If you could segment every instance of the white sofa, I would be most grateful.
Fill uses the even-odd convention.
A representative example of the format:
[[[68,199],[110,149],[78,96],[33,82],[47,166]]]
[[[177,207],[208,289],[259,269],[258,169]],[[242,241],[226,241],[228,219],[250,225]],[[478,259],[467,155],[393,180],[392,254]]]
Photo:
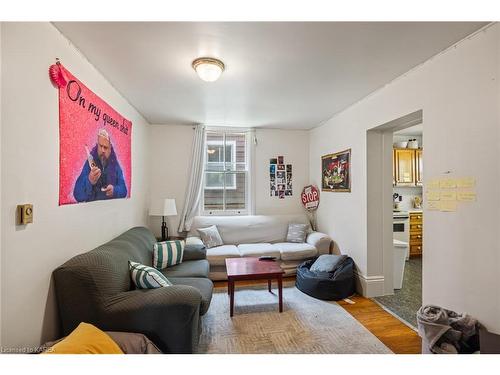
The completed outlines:
[[[216,225],[223,241],[224,245],[207,249],[207,259],[210,264],[210,280],[227,280],[225,258],[244,257],[258,257],[264,255],[275,256],[286,275],[296,274],[297,265],[306,259],[322,254],[329,253],[332,240],[328,235],[318,232],[310,232],[307,236],[305,243],[294,243],[286,242],[288,223],[309,223],[307,215],[283,215],[227,216],[196,216],[186,240],[187,243],[202,243],[198,233],[195,229]]]

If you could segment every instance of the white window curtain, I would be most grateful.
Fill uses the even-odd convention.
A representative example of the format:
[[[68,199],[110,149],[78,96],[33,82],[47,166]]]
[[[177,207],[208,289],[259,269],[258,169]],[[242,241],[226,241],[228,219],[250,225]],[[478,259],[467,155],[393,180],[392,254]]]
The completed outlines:
[[[203,187],[203,177],[205,150],[205,126],[200,124],[195,127],[192,151],[191,160],[191,167],[188,187],[186,191],[185,201],[179,225],[178,232],[187,232],[190,230],[193,219],[197,215],[199,208],[199,204]]]

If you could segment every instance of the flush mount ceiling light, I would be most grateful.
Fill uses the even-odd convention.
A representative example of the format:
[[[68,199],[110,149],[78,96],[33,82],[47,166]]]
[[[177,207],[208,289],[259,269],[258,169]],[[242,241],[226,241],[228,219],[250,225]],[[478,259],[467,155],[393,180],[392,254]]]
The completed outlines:
[[[223,62],[217,59],[213,58],[205,57],[195,59],[192,63],[192,66],[198,75],[201,80],[208,82],[213,82],[217,80],[225,69],[225,66]]]

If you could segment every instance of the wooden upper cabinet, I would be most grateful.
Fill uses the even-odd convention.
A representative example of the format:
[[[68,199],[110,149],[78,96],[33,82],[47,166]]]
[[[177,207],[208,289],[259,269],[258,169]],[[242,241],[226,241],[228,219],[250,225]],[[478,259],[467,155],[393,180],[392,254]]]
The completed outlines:
[[[423,150],[421,149],[417,149],[419,150],[415,150],[416,164],[416,185],[421,186],[422,186],[423,176],[423,163],[422,159],[423,155]]]
[[[393,186],[423,186],[423,149],[399,149],[395,148],[393,151]]]
[[[409,185],[410,186],[416,184],[415,161],[415,149],[394,149],[394,162],[395,166],[394,170],[395,184],[401,186]]]

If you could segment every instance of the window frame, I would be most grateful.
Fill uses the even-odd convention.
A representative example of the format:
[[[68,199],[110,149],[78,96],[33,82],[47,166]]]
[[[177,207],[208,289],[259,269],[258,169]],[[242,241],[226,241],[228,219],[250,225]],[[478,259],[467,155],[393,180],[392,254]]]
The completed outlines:
[[[236,160],[236,141],[232,140],[232,141],[210,141],[206,140],[206,147],[208,150],[209,145],[223,146],[223,162],[211,162],[207,160],[204,166],[205,166],[211,163],[214,164],[222,164],[224,169],[226,164],[224,144],[230,143],[231,147],[231,160]],[[237,190],[236,181],[236,172],[232,179],[232,184],[228,187],[223,185],[221,186],[206,186],[206,173],[211,173],[218,174],[228,172],[223,170],[219,171],[213,170],[215,171],[208,171],[204,170],[204,176],[203,189],[210,190],[217,190],[221,189],[232,190]],[[233,163],[236,164],[236,162]]]
[[[215,171],[213,173],[227,173],[234,174],[235,180],[238,173],[245,174],[245,209],[224,209],[220,210],[212,209],[205,209],[205,189],[210,190],[214,190],[218,188],[206,188],[206,168],[208,161],[204,161],[202,188],[199,212],[201,216],[239,216],[252,215],[254,211],[254,205],[253,177],[253,148],[255,141],[254,129],[244,128],[216,127],[207,127],[205,137],[205,148],[204,152],[206,156],[209,142],[207,140],[208,135],[215,133],[223,135],[223,141],[212,141],[224,144],[227,134],[243,134],[245,137],[245,170],[226,170],[226,162],[224,159],[224,170],[219,172]],[[236,141],[229,141],[234,143],[234,160],[236,160]],[[225,206],[225,195],[223,192],[223,206]],[[237,189],[236,182],[234,191]],[[225,150],[223,150],[224,156],[225,159]],[[233,190],[227,188],[225,190]]]

